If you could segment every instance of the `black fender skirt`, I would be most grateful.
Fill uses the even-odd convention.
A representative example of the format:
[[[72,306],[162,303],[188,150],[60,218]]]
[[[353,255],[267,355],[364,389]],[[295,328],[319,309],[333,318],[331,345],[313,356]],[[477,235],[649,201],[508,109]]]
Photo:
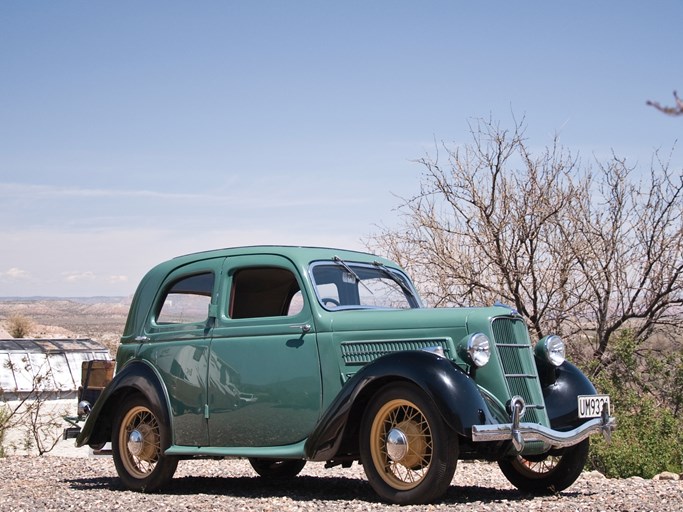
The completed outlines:
[[[461,369],[447,359],[425,351],[403,351],[386,355],[376,359],[362,368],[344,385],[323,416],[305,444],[305,453],[308,460],[323,461],[332,459],[338,451],[352,411],[357,400],[364,401],[382,385],[398,381],[411,382],[422,390],[434,403],[449,427],[460,435],[471,436],[471,425],[493,423],[490,413],[474,381]]]
[[[574,365],[566,361],[561,366],[552,369],[550,378],[542,378],[542,389],[545,403],[552,428],[556,430],[570,430],[579,426],[587,420],[578,418],[578,402],[577,397],[581,395],[597,395],[596,389],[586,376]],[[543,374],[540,368],[539,373]]]
[[[132,361],[117,373],[101,394],[96,402],[76,440],[76,446],[97,445],[111,441],[111,434],[112,426],[118,407],[125,396],[131,393],[139,393],[145,396],[163,415],[162,419],[167,425],[171,424],[168,412],[168,396],[160,378],[156,371],[148,363],[141,361]]]

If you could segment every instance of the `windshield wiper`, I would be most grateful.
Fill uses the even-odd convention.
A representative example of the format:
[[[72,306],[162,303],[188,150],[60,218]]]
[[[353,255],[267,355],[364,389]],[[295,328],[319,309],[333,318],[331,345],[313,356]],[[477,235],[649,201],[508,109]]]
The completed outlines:
[[[383,273],[391,279],[400,286],[403,291],[410,297],[414,299],[415,295],[408,285],[404,282],[402,278],[397,275],[382,263],[378,261],[373,261],[373,265],[380,269]]]
[[[366,285],[363,282],[353,269],[344,261],[342,259],[335,255],[332,260],[340,265],[355,279],[357,283],[359,283],[372,295],[374,295],[373,291]]]

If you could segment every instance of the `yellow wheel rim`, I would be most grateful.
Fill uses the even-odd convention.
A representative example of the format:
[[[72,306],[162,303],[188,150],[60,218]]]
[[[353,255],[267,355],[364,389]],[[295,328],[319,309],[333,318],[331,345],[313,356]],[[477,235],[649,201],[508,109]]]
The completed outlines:
[[[540,478],[545,476],[554,471],[558,465],[561,459],[561,456],[551,456],[539,461],[532,461],[520,456],[516,457],[515,464],[520,472],[531,478]]]
[[[381,407],[373,420],[370,433],[370,449],[373,462],[383,480],[393,488],[399,490],[407,490],[415,488],[428,474],[433,456],[433,444],[430,426],[422,411],[412,402],[402,399],[396,399],[388,402]]]
[[[122,463],[130,476],[140,479],[146,478],[155,469],[161,454],[161,440],[159,424],[155,415],[147,408],[143,406],[137,406],[130,409],[123,418],[119,432],[118,442]]]

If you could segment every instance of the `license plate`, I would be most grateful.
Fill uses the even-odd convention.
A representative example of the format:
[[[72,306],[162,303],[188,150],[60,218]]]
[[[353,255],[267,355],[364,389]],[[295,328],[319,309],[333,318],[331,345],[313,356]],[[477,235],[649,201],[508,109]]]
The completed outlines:
[[[578,397],[578,414],[579,418],[591,418],[600,417],[604,406],[607,405],[607,411],[610,412],[610,399],[608,395],[582,395]]]

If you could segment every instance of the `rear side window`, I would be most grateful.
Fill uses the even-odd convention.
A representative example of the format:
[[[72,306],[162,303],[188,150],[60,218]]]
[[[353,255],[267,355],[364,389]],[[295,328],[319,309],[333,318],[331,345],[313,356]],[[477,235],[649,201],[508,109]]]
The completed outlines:
[[[161,309],[157,315],[157,324],[178,324],[203,322],[208,319],[208,309],[211,302],[215,276],[211,271],[181,278],[175,281],[168,287],[161,305]]]
[[[231,294],[228,314],[233,319],[262,317],[291,316],[300,312],[303,307],[303,299],[299,285],[293,273],[286,269],[275,267],[240,268],[233,274]]]

